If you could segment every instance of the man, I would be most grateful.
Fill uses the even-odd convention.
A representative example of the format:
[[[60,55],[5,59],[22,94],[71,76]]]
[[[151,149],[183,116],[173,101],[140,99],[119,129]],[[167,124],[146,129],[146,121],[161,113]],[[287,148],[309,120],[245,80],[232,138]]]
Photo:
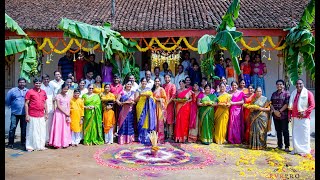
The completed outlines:
[[[72,87],[72,81],[73,83],[72,78],[67,78],[65,82],[68,86],[69,88],[67,92],[67,94],[71,100],[73,98],[73,94],[74,90]]]
[[[84,74],[87,74],[89,72],[93,72],[93,75],[94,79],[97,75],[101,75],[101,69],[98,63],[95,62],[95,54],[90,54],[89,57],[89,63],[88,61],[84,67]]]
[[[292,134],[293,150],[290,154],[295,154],[297,153],[303,156],[310,153],[311,149],[310,144],[310,115],[315,106],[314,96],[311,92],[304,87],[304,83],[302,79],[298,79],[296,82],[296,89],[291,94],[288,107],[289,111],[289,121],[293,123]]]
[[[110,86],[110,92],[114,94],[116,97],[120,95],[123,89],[123,87],[120,82],[120,78],[118,74],[115,74],[113,78],[113,82]]]
[[[27,124],[25,120],[25,112],[24,103],[25,99],[24,98],[28,90],[29,89],[25,88],[26,84],[26,79],[22,78],[18,78],[18,87],[15,87],[9,90],[6,97],[5,102],[7,106],[11,109],[11,120],[9,134],[9,138],[8,147],[10,148],[14,148],[14,143],[16,128],[20,120],[21,136],[21,145],[25,147],[26,135],[26,126]]]
[[[167,101],[167,106],[166,111],[167,115],[166,120],[166,124],[168,132],[167,133],[167,137],[171,140],[172,140],[173,134],[174,113],[174,104],[173,99],[175,98],[176,94],[176,88],[175,84],[171,83],[171,76],[168,74],[166,74],[165,77],[165,84],[163,84],[163,88],[165,89]]]
[[[49,142],[51,130],[53,117],[54,111],[54,105],[53,100],[55,96],[53,88],[49,85],[50,79],[49,75],[45,74],[42,77],[42,83],[40,88],[46,92],[47,98],[46,102],[47,106],[48,115],[48,119],[46,122],[46,144]]]
[[[273,116],[273,120],[277,134],[277,144],[278,144],[277,148],[280,149],[283,147],[282,136],[284,137],[285,151],[289,153],[289,145],[290,147],[289,138],[289,131],[288,126],[289,122],[288,117],[288,109],[287,109],[290,97],[290,93],[284,89],[285,85],[284,81],[280,79],[276,81],[277,89],[272,95],[271,98],[272,105],[271,106],[271,111]]]
[[[26,136],[26,150],[30,152],[36,150],[45,150],[46,130],[46,120],[48,119],[47,102],[46,104],[47,96],[45,91],[41,89],[41,81],[37,78],[33,79],[34,84],[34,88],[29,90],[26,94],[25,101],[26,123],[27,121]]]
[[[196,84],[200,85],[202,79],[202,75],[200,71],[198,63],[195,62],[193,65],[193,69],[190,70],[190,72],[189,76],[191,80],[191,84],[198,83]]]
[[[83,79],[85,77],[84,70],[84,66],[85,66],[87,62],[84,58],[85,57],[84,53],[86,52],[82,51],[79,55],[78,59],[74,62],[74,79],[75,77],[74,81],[79,83],[81,79]]]
[[[50,81],[49,83],[50,87],[54,90],[55,97],[57,95],[61,87],[64,82],[61,78],[61,73],[58,71],[54,71],[54,73],[55,79]]]
[[[184,53],[183,58],[184,58],[181,64],[182,64],[184,69],[183,68],[183,72],[186,72],[187,74],[187,71],[191,65],[190,60],[190,51],[189,53],[188,51]]]
[[[85,88],[87,88],[89,84],[91,84],[95,83],[95,79],[94,81],[93,76],[94,74],[92,70],[89,70],[86,74],[85,84]]]
[[[140,70],[140,78],[141,80],[144,76],[145,77],[146,70],[147,72],[149,70],[149,66],[148,63],[146,63],[144,64],[144,68],[141,72]]]
[[[72,53],[69,51],[67,51],[65,56],[59,59],[58,66],[58,71],[62,73],[62,78],[65,80],[67,77],[69,72],[73,72],[74,70],[74,63],[72,57]]]
[[[147,70],[145,73],[145,77],[147,81],[147,83],[146,87],[150,88],[151,90],[154,84],[154,80],[151,79],[151,71]],[[141,81],[139,85],[141,88]]]
[[[134,75],[131,74],[129,77],[129,79],[132,83],[132,85],[131,90],[135,92],[138,90],[139,86],[135,81],[135,79]]]
[[[173,78],[174,78],[174,76],[171,70],[167,68],[169,68],[169,67],[167,62],[164,62],[162,66],[163,66],[163,71],[160,72],[160,76],[164,77],[167,73],[168,74]]]
[[[174,80],[174,83],[176,87],[176,89],[180,89],[180,85],[179,84],[180,80],[185,80],[186,77],[188,77],[188,75],[186,75],[184,71],[183,72],[184,66],[180,64],[179,66],[178,64],[178,74],[176,76]]]
[[[152,75],[151,79],[154,80],[155,78],[159,78],[162,85],[163,84],[165,83],[164,78],[164,77],[160,75],[160,67],[154,67],[154,75]]]
[[[219,63],[217,64],[216,65],[216,66],[214,71],[216,76],[217,76],[221,79],[222,77],[226,77],[224,65],[224,59],[222,57],[219,59]]]

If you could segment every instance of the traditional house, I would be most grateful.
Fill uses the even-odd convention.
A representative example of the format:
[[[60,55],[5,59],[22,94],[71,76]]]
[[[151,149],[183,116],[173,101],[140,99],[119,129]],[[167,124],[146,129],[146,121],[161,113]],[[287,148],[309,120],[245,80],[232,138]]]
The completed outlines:
[[[84,22],[93,25],[103,25],[104,22],[110,22],[113,29],[120,32],[124,37],[134,39],[140,42],[138,50],[143,51],[135,53],[136,62],[141,65],[146,61],[150,61],[150,49],[153,49],[152,44],[156,47],[168,48],[174,45],[179,45],[191,52],[191,56],[199,60],[200,57],[196,50],[198,39],[205,34],[215,34],[215,25],[218,25],[221,18],[231,2],[227,0],[169,0],[165,1],[155,0],[146,1],[134,0],[115,0],[114,7],[111,0],[98,0],[84,1],[78,0],[66,1],[36,0],[31,1],[17,0],[5,0],[5,12],[10,16],[24,29],[28,36],[34,38],[41,45],[46,45],[41,49],[44,53],[43,64],[43,71],[53,77],[53,71],[57,69],[58,60],[65,54],[60,52],[67,49],[70,39],[63,37],[63,32],[56,27],[63,17]],[[253,50],[261,52],[263,57],[262,60],[267,66],[268,73],[265,77],[266,82],[266,95],[270,98],[271,94],[275,89],[275,80],[284,78],[283,59],[281,55],[281,41],[287,33],[282,29],[295,26],[309,1],[307,0],[290,0],[286,1],[278,0],[242,0],[239,16],[235,23],[237,30],[243,32],[243,41],[239,42],[239,46],[244,50]],[[19,74],[19,64],[17,60],[19,56],[7,58],[5,85],[6,90],[16,85]],[[314,83],[305,71],[302,76],[306,83],[307,88],[314,89]],[[15,33],[7,31],[5,33],[6,39],[15,38]],[[50,64],[46,64],[46,58],[50,53],[53,60]],[[97,55],[96,61],[100,61],[102,53],[95,51]],[[70,46],[79,50],[77,43],[74,43]]]

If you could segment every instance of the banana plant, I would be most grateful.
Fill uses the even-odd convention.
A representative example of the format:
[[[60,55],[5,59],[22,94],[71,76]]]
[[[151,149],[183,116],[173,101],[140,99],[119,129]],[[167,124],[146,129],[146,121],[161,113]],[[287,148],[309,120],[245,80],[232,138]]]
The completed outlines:
[[[10,16],[5,13],[5,23],[6,27],[12,31],[17,33],[19,35],[25,36],[21,39],[14,39],[6,40],[5,43],[5,56],[13,55],[18,53],[22,53],[18,61],[20,62],[20,77],[21,77],[25,78],[29,83],[30,81],[30,77],[35,76],[39,74],[40,68],[39,64],[37,60],[37,52],[35,47],[36,43],[27,36],[27,35],[22,29]]]
[[[290,30],[286,37],[284,42],[288,45],[284,50],[285,68],[290,80],[291,85],[292,83],[293,85],[302,73],[302,67],[309,71],[313,80],[315,77],[315,65],[313,57],[315,50],[315,39],[311,31],[311,24],[313,23],[315,15],[315,0],[311,0],[308,4],[304,11],[300,20],[297,26],[283,30]],[[304,57],[302,62],[301,57]]]
[[[215,77],[214,72],[215,65],[214,62],[214,57],[217,51],[222,48],[226,48],[229,53],[230,53],[233,65],[237,74],[241,73],[238,61],[238,57],[240,56],[242,51],[236,43],[242,38],[242,33],[236,30],[234,23],[235,19],[237,19],[239,15],[240,5],[240,0],[233,0],[228,9],[226,13],[222,18],[222,22],[220,24],[216,29],[217,33],[215,36],[206,34],[199,39],[198,44],[198,54],[206,54],[206,58],[201,61],[201,67],[204,73],[208,76]]]

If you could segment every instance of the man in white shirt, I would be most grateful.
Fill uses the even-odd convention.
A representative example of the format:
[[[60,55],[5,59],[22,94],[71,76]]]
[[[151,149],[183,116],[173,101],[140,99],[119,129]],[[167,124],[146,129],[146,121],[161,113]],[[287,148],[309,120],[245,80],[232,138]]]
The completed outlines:
[[[185,80],[186,77],[188,77],[188,75],[186,75],[184,71],[183,72],[184,66],[180,64],[178,67],[178,73],[177,73],[175,78],[174,79],[174,83],[176,87],[177,90],[180,89],[179,81],[181,80]]]
[[[163,66],[163,71],[160,72],[160,76],[166,77],[164,76],[167,74],[168,74],[172,77],[170,78],[174,78],[174,76],[171,70],[167,68],[169,68],[169,67],[167,62],[164,62],[162,66]]]
[[[145,74],[145,77],[147,81],[147,83],[146,87],[147,87],[151,89],[152,89],[152,88],[154,84],[154,82],[151,78],[151,71],[147,70]],[[141,81],[139,85],[141,88]]]
[[[183,71],[186,72],[189,68],[191,66],[190,57],[190,51],[189,53],[188,51],[184,53],[183,59],[184,59],[181,64],[182,64],[184,68]]]
[[[153,82],[156,77],[160,79],[161,85],[163,85],[165,83],[164,78],[164,77],[160,75],[160,67],[154,67],[154,75],[152,75],[151,80],[152,78]]]
[[[49,142],[51,129],[52,125],[52,121],[54,112],[54,103],[53,98],[54,100],[55,94],[53,88],[49,85],[50,79],[49,75],[45,74],[42,77],[42,83],[40,88],[46,92],[47,98],[46,102],[47,104],[48,119],[46,122],[46,144]]]
[[[57,95],[59,91],[60,90],[62,85],[64,82],[61,78],[61,73],[58,71],[54,71],[54,73],[55,79],[50,81],[49,84],[49,86],[53,89],[54,93],[54,98],[56,94]]]
[[[129,79],[132,83],[132,85],[131,90],[135,92],[138,90],[139,86],[135,81],[135,79],[134,75],[130,75],[129,78]]]
[[[94,72],[91,71],[87,72],[85,82],[85,88],[88,88],[88,85],[91,84],[95,83],[95,80],[93,78],[93,73]]]
[[[149,66],[148,63],[146,63],[144,64],[144,68],[141,72],[140,70],[140,78],[141,80],[144,76],[145,77],[146,70],[147,72],[149,70]]]

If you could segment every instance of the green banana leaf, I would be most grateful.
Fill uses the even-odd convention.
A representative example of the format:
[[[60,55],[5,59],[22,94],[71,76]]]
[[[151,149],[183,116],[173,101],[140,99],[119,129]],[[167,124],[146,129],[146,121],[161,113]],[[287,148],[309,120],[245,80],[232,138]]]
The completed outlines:
[[[36,49],[34,45],[31,45],[26,48],[26,49],[21,55],[18,61],[20,62],[21,66],[20,77],[21,77],[25,78],[29,83],[30,81],[30,77],[38,74],[37,66],[38,66],[37,58]]]
[[[5,41],[5,56],[7,56],[22,52],[26,50],[27,48],[28,47],[34,44],[32,40],[24,39],[10,39]]]
[[[198,41],[198,52],[199,54],[203,54],[208,53],[211,49],[212,43],[215,37],[215,36],[205,34],[205,35],[202,36]]]
[[[11,31],[15,32],[19,35],[27,36],[27,35],[22,29],[10,16],[5,13],[5,23],[6,27],[10,29]]]
[[[300,20],[298,26],[292,27],[287,35],[285,41],[288,47],[284,51],[284,56],[286,63],[287,68],[285,68],[292,84],[294,84],[299,77],[302,73],[302,67],[310,71],[313,80],[315,76],[315,65],[313,57],[315,50],[315,40],[310,30],[311,28],[311,24],[313,23],[315,14],[315,0],[311,0],[306,7]],[[300,62],[300,54],[301,54],[303,58],[303,62]],[[287,30],[289,29],[284,29]]]

